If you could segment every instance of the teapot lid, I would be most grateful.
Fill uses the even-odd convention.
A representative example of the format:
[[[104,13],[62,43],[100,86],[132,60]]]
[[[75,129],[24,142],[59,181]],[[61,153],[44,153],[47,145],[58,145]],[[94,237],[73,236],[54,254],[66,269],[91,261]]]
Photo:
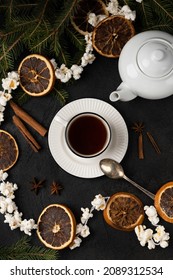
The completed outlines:
[[[156,38],[158,39],[151,39],[144,43],[140,48],[137,54],[137,62],[138,66],[143,73],[148,76],[152,78],[160,78],[167,75],[172,71],[173,67],[173,46],[167,41],[162,39]]]

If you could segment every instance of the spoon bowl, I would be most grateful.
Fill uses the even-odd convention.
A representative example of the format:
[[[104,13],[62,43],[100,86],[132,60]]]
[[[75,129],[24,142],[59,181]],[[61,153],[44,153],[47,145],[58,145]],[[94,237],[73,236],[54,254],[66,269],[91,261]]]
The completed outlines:
[[[110,178],[115,179],[123,178],[124,174],[124,171],[122,167],[119,163],[114,160],[110,159],[104,159],[100,161],[100,167],[102,171],[106,176]]]

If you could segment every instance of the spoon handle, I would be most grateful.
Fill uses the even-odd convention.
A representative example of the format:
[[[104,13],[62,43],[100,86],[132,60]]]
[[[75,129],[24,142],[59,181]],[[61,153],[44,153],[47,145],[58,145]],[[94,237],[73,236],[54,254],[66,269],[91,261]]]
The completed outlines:
[[[129,182],[144,193],[152,199],[154,200],[155,195],[149,191],[145,189],[141,186],[136,183],[130,179],[125,175],[122,177]]]

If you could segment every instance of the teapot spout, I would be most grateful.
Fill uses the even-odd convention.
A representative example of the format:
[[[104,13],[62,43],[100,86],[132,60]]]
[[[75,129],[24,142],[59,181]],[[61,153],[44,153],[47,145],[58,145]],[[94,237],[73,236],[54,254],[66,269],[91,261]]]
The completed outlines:
[[[124,101],[128,101],[132,100],[137,97],[137,95],[131,91],[129,87],[123,82],[122,82],[118,88],[117,89],[117,90],[112,92],[109,97],[112,102],[119,101],[117,100]]]

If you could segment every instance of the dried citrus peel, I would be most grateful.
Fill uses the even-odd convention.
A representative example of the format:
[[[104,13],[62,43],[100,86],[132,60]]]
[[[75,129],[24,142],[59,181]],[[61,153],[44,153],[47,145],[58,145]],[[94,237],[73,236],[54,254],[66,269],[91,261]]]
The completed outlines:
[[[139,198],[132,194],[124,192],[118,192],[111,196],[103,213],[104,218],[107,223],[114,228],[119,229],[117,230],[129,231],[133,230],[136,226],[142,223],[144,219],[144,214],[143,205]]]
[[[75,218],[72,212],[67,206],[60,204],[51,204],[44,209],[40,215],[38,221],[38,226],[37,233],[40,240],[46,247],[57,250],[60,250],[65,248],[71,244],[74,238],[76,229],[76,223]]]
[[[18,158],[19,152],[18,146],[15,139],[14,138],[11,134],[6,131],[2,130],[0,130],[0,170],[6,171],[12,167],[16,162]]]
[[[85,35],[93,31],[93,26],[88,22],[90,13],[93,13],[97,15],[104,15],[108,16],[109,14],[109,13],[106,8],[106,6],[103,1],[99,0],[91,0],[85,1],[87,0],[81,0],[80,2],[79,0],[78,6],[76,12],[72,18],[71,21],[73,26],[80,34]]]
[[[93,32],[93,46],[98,53],[102,55],[107,57],[114,58],[119,57],[120,54],[122,49],[129,39],[133,37],[135,34],[135,30],[133,25],[131,21],[124,18],[124,16],[118,16],[111,16],[102,20],[95,28]]]
[[[55,76],[54,69],[51,62],[48,59],[41,55],[37,54],[33,54],[24,58],[21,62],[19,66],[18,71],[20,78],[20,85],[25,92],[30,95],[35,96],[41,96],[46,94],[50,92],[53,87],[55,80]]]
[[[154,203],[155,206],[157,210],[159,215],[166,221],[170,223],[173,223],[173,182],[169,182],[165,184],[157,191],[157,192],[155,196]]]

